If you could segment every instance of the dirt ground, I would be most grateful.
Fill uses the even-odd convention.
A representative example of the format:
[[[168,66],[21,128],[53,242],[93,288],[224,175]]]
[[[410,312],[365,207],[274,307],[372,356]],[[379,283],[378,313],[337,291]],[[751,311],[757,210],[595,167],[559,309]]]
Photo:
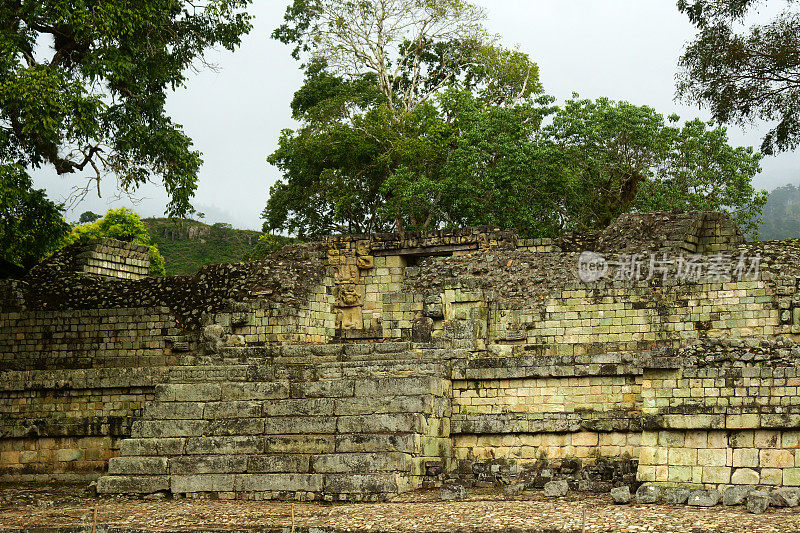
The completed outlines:
[[[140,499],[121,497],[94,497],[86,494],[85,485],[0,485],[0,531],[119,533],[138,531],[169,531],[198,532],[203,531],[272,532],[321,533],[352,531],[389,532],[500,532],[530,531],[554,532],[783,532],[800,530],[800,509],[769,509],[765,515],[751,515],[742,507],[718,506],[710,509],[661,505],[614,505],[607,495],[570,494],[564,498],[546,499],[541,491],[531,491],[513,499],[486,492],[471,492],[467,500],[455,502],[440,501],[436,490],[417,492],[400,496],[389,502],[336,504],[213,500],[205,499]]]

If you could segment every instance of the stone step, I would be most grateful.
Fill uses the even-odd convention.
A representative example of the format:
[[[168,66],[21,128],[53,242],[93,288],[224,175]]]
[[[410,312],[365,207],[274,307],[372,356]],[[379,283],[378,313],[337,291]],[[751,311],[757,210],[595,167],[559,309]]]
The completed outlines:
[[[123,440],[121,446],[121,457],[154,456],[166,457],[184,455],[238,455],[285,454],[372,452],[387,451],[409,453],[417,453],[422,447],[422,438],[419,434],[409,433],[376,433],[367,433],[338,435],[322,434],[295,434],[273,435],[180,437],[176,438],[131,438]]]
[[[449,414],[450,405],[445,398],[428,395],[412,395],[329,397],[294,398],[261,400],[199,401],[161,401],[145,406],[141,420],[215,420],[233,418],[255,418],[301,416],[340,416],[397,413],[418,413],[444,415]]]
[[[131,437],[140,439],[212,436],[281,435],[301,434],[306,433],[310,434],[389,433],[419,433],[428,434],[432,425],[436,423],[438,417],[417,413],[402,413],[371,414],[334,416],[282,416],[247,418],[225,418],[216,420],[196,419],[186,419],[140,420],[133,423]]]
[[[394,472],[386,473],[347,474],[245,473],[219,473],[159,476],[138,476],[116,475],[103,476],[98,480],[97,489],[100,494],[114,493],[145,494],[170,491],[174,494],[189,495],[207,493],[212,493],[220,497],[232,497],[237,493],[247,493],[252,499],[261,495],[265,498],[293,498],[301,500],[321,499],[358,500],[364,499],[379,500],[413,487],[413,476]]]
[[[407,452],[376,452],[324,453],[290,454],[286,453],[253,455],[187,455],[168,457],[151,456],[115,457],[109,460],[108,475],[150,476],[173,475],[208,474],[226,473],[230,474],[247,473],[308,473],[399,472],[422,475],[423,459],[416,458]]]

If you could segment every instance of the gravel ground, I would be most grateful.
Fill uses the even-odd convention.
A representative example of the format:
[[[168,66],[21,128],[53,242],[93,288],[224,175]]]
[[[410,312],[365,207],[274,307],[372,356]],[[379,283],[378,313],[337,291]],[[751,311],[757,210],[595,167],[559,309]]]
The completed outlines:
[[[614,505],[608,496],[573,494],[557,499],[546,499],[541,491],[526,492],[523,496],[511,500],[489,493],[471,493],[467,501],[443,502],[438,500],[438,491],[423,491],[405,495],[385,503],[322,504],[306,503],[229,501],[197,499],[167,499],[153,500],[116,497],[91,497],[84,494],[83,486],[44,486],[0,485],[0,531],[36,529],[43,532],[59,530],[104,532],[109,530],[192,531],[290,531],[293,523],[297,532],[381,531],[406,532],[499,532],[522,531],[562,532],[783,532],[800,530],[800,509],[769,509],[765,515],[751,515],[741,507],[730,508],[719,506],[709,509],[659,505]]]

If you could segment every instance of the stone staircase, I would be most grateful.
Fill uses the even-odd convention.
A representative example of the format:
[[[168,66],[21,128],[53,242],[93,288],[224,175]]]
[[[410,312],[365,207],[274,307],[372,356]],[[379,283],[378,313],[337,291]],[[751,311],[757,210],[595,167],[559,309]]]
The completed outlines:
[[[172,368],[166,383],[157,386],[154,401],[145,407],[142,419],[134,423],[131,438],[122,441],[120,457],[110,459],[108,474],[98,480],[98,493],[145,493],[165,492],[192,497],[207,495],[222,498],[324,500],[376,500],[432,482],[449,460],[450,381],[446,363],[420,360],[407,344],[390,345],[293,346],[226,349],[213,358],[185,356],[184,365]]]

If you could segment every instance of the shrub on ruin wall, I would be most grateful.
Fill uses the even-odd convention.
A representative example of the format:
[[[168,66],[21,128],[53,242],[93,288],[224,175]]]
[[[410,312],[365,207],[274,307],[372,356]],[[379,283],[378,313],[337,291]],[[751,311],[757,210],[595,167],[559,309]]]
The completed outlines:
[[[155,275],[165,275],[165,261],[158,249],[151,241],[151,236],[138,214],[127,208],[123,207],[118,209],[110,209],[105,216],[92,223],[73,227],[66,239],[65,245],[71,244],[75,242],[92,240],[100,238],[111,238],[126,242],[150,246],[150,274]]]

